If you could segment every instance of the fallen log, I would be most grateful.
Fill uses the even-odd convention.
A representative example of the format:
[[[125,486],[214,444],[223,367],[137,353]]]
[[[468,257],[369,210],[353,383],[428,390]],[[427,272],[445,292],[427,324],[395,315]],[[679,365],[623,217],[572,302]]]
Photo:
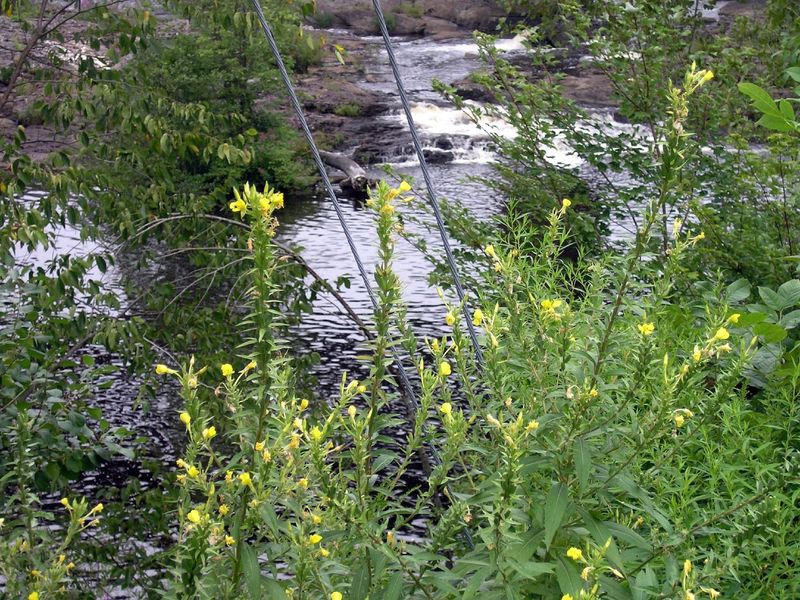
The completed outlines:
[[[347,175],[347,179],[340,183],[360,193],[365,193],[370,182],[365,170],[353,160],[341,154],[324,151],[320,151],[320,155],[322,159],[326,164],[343,172]]]

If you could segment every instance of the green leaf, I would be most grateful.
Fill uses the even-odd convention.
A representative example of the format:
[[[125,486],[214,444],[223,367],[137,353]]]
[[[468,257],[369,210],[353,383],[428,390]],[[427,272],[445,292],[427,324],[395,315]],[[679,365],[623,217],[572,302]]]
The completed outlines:
[[[779,324],[783,328],[788,330],[793,329],[800,324],[800,310],[795,310],[785,315],[780,319]]]
[[[368,562],[365,560],[356,570],[353,574],[353,579],[349,598],[352,600],[365,600],[369,594],[370,584],[370,571]]]
[[[784,304],[785,300],[776,292],[766,287],[758,287],[759,295],[766,306],[775,311],[781,311],[788,306]]]
[[[527,579],[534,580],[542,575],[553,572],[555,568],[554,563],[543,563],[527,561],[525,562],[520,562],[513,560],[508,560],[507,563],[518,573]]]
[[[762,322],[766,319],[767,315],[763,313],[759,312],[751,312],[753,313],[748,313],[741,316],[738,325],[740,327],[748,327],[755,324]]]
[[[286,600],[287,596],[284,588],[275,580],[271,578],[263,577],[261,582],[264,584],[267,600]]]
[[[753,333],[759,336],[761,336],[766,343],[776,343],[785,339],[788,334],[786,330],[778,324],[763,322],[756,324],[753,328]]]
[[[790,102],[784,99],[779,102],[779,106],[781,114],[787,121],[792,122],[795,118],[795,114]]]
[[[778,116],[766,114],[756,122],[761,126],[775,131],[784,132],[789,132],[794,130],[794,126],[790,123],[782,116]]]
[[[794,279],[783,283],[778,289],[776,293],[784,299],[784,306],[788,307],[797,305],[800,301],[800,280]]]
[[[738,90],[749,97],[753,102],[754,107],[763,113],[778,116],[780,115],[779,108],[769,94],[760,87],[754,84],[746,82],[738,83]]]
[[[589,447],[585,439],[579,439],[575,442],[573,451],[576,473],[581,491],[585,490],[588,483],[591,469],[591,456]]]
[[[250,598],[258,600],[261,596],[261,583],[262,579],[257,557],[255,550],[246,542],[242,542],[242,555],[241,559],[243,571],[247,588]]]
[[[746,300],[750,295],[751,291],[749,282],[745,278],[740,278],[732,283],[726,288],[725,297],[728,303],[734,303]]]
[[[568,491],[565,485],[558,483],[551,488],[546,500],[544,510],[545,541],[545,545],[548,549],[556,533],[562,522],[569,502]]]
[[[791,67],[784,72],[796,82],[800,83],[800,67]]]
[[[579,592],[583,587],[583,582],[573,560],[559,556],[557,562],[555,569],[557,581],[562,594],[570,594],[574,597],[578,597]]]
[[[492,566],[486,566],[479,569],[475,573],[469,580],[469,582],[462,596],[462,600],[469,600],[474,597],[479,588],[494,570]]]
[[[401,573],[395,573],[390,579],[384,591],[383,590],[382,600],[400,600],[403,592],[403,578]]]

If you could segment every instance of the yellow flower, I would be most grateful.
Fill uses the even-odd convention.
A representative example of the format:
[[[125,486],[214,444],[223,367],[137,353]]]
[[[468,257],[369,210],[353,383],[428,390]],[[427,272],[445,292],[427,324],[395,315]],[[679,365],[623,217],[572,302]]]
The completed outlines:
[[[589,392],[589,396],[593,398],[596,398],[599,394],[598,390],[594,387],[592,388],[591,388]]]
[[[296,433],[295,432],[292,436],[288,446],[291,449],[295,449],[299,448],[300,444],[300,435]]]
[[[574,600],[572,595],[568,594],[564,594],[561,598],[561,600]]]
[[[705,81],[709,81],[714,78],[714,74],[712,70],[708,70],[704,72],[703,76],[703,80]]]
[[[76,566],[74,562],[71,562],[66,565],[66,569],[69,571],[73,570]]]
[[[231,483],[233,478],[233,474],[232,471],[226,471],[225,477],[225,481],[228,483]]]
[[[447,402],[445,402],[440,406],[440,410],[444,416],[450,416],[452,412],[452,407],[451,403]]]
[[[202,436],[204,440],[209,441],[214,438],[218,433],[213,425],[209,427],[202,430]]]
[[[256,368],[258,363],[254,360],[248,363],[240,372],[240,373],[244,374]]]
[[[492,258],[496,258],[496,254],[493,244],[492,246],[491,244],[486,246],[484,250],[486,254],[487,255]]]
[[[336,591],[335,591],[331,593],[330,600],[343,600],[343,596],[340,592]]]
[[[27,600],[39,600],[39,593],[35,591],[29,594],[27,598],[29,599]]]
[[[532,432],[538,429],[540,425],[538,421],[536,420],[530,420],[526,426],[526,431],[528,432]]]
[[[232,212],[244,214],[246,210],[247,206],[245,202],[241,198],[229,203],[229,207]]]
[[[700,349],[696,346],[695,345],[694,350],[692,355],[694,362],[699,362],[702,358],[702,353]]]
[[[729,339],[730,334],[726,328],[722,327],[715,332],[713,339],[716,340],[720,340],[720,341]]]
[[[705,593],[713,600],[720,597],[721,593],[715,589],[711,588],[701,587],[701,591]]]
[[[322,517],[314,514],[315,515],[311,515],[312,522],[316,525],[318,525],[322,523]]]
[[[474,311],[473,316],[473,324],[476,326],[480,326],[482,323],[484,318],[484,314],[480,308],[479,308]]]
[[[221,365],[221,370],[223,377],[229,377],[234,373],[234,369],[232,365],[228,363],[224,363],[226,364]]]
[[[576,547],[570,547],[566,553],[567,557],[573,560],[578,561],[582,560],[583,558],[582,550]]]
[[[194,466],[190,466],[187,470],[187,473],[190,477],[195,478],[200,474],[200,472],[198,468]]]
[[[284,207],[284,194],[281,192],[274,192],[271,197],[271,201],[275,209],[280,209]]]
[[[683,414],[678,413],[674,415],[674,421],[677,428],[681,428],[685,423],[685,418]]]
[[[225,538],[225,543],[227,546],[231,546],[235,543],[235,539],[231,536],[230,535],[226,535]]]
[[[32,571],[31,569],[31,575],[34,577],[40,577],[41,575],[41,571],[37,569],[33,569]]]
[[[251,475],[247,472],[243,472],[239,474],[239,478],[242,484],[248,487],[252,485]]]
[[[560,307],[564,303],[558,299],[552,300],[543,300],[541,303],[542,309],[548,312],[553,312]]]
[[[89,514],[97,514],[101,513],[104,509],[104,507],[103,503],[98,503],[98,504],[94,506],[91,510]]]
[[[452,327],[455,324],[456,320],[455,314],[451,311],[449,311],[446,315],[445,317],[445,321],[447,325]]]
[[[201,519],[201,515],[199,511],[195,509],[192,509],[187,515],[187,520],[191,522],[192,523],[197,524],[199,523]]]
[[[567,199],[563,199],[562,202],[562,209],[567,210],[565,209],[569,208],[572,204],[571,200]]]
[[[321,429],[317,426],[314,426],[310,432],[310,435],[313,441],[318,442],[320,442],[323,438],[323,433]]]
[[[270,451],[265,449],[262,453],[262,458],[265,463],[269,463],[271,459],[271,455]]]
[[[397,189],[400,193],[405,193],[410,191],[411,189],[411,185],[406,181],[402,181],[399,185]]]
[[[308,537],[310,544],[315,545],[321,542],[323,538],[321,535],[317,534],[313,534]]]
[[[224,517],[224,516],[228,515],[230,510],[227,504],[221,504],[218,509],[219,514]]]
[[[728,318],[729,322],[730,322],[734,324],[738,324],[741,317],[741,313],[734,313]]]
[[[588,566],[582,570],[580,577],[585,581],[588,581],[592,568]]]
[[[395,535],[393,531],[387,531],[386,538],[387,540],[387,544],[392,545],[395,543]]]
[[[350,405],[348,408],[348,414],[351,418],[355,418],[357,411],[356,407],[354,405]]]
[[[327,558],[330,554],[330,552],[328,550],[324,548],[320,548],[320,556],[324,557],[322,558]]]
[[[691,573],[692,569],[692,564],[690,560],[686,559],[683,564],[683,571],[684,575],[688,575]]]
[[[449,376],[452,371],[450,363],[446,361],[442,361],[439,366],[439,375],[445,377]]]
[[[69,507],[69,501],[66,497],[62,497],[64,498],[61,498],[60,503],[65,507]]]
[[[186,412],[182,412],[179,417],[181,422],[188,428],[190,426],[191,420],[191,416]]]
[[[362,394],[366,392],[367,391],[367,387],[365,385],[361,384],[362,385],[358,385],[357,389],[357,393]]]
[[[262,441],[260,441],[256,443],[254,447],[256,452],[261,452],[263,451],[265,447],[265,443]]]
[[[305,411],[308,407],[310,402],[306,399],[302,399],[299,404],[299,407],[300,411]]]
[[[699,241],[705,239],[705,235],[704,231],[702,231],[692,239],[696,240],[694,241]]]
[[[306,489],[308,488],[308,479],[306,478],[301,478],[298,482],[298,484],[301,488]]]
[[[385,216],[390,216],[394,214],[395,210],[394,206],[390,204],[386,204],[380,208],[380,213]]]
[[[165,375],[169,374],[170,375],[178,373],[176,370],[170,368],[163,364],[157,364],[155,370],[156,374],[161,375]]]
[[[638,324],[637,327],[640,333],[644,336],[649,336],[654,332],[655,328],[654,324],[651,322],[643,322],[645,323]]]

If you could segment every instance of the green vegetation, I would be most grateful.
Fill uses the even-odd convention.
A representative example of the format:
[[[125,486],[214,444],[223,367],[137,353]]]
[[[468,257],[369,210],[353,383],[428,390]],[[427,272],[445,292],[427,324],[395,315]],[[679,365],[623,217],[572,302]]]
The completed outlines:
[[[305,371],[314,358],[293,356],[289,328],[311,305],[322,282],[306,286],[308,273],[276,239],[285,193],[312,182],[299,142],[272,99],[279,84],[247,2],[167,2],[192,31],[161,36],[151,13],[92,6],[69,31],[108,62],[83,57],[75,69],[25,59],[46,41],[64,42],[68,24],[41,3],[0,0],[0,7],[31,41],[5,73],[0,110],[32,90],[24,122],[48,127],[63,143],[43,161],[30,156],[25,126],[3,141],[0,190],[0,593],[13,599],[88,598],[111,588],[149,597],[319,599],[484,598],[603,600],[800,597],[800,472],[800,120],[800,38],[794,2],[769,1],[760,28],[741,21],[711,36],[688,0],[613,3],[516,1],[530,45],[538,49],[559,36],[571,47],[584,47],[631,127],[625,131],[595,120],[568,97],[562,65],[551,52],[530,53],[532,65],[511,64],[485,35],[478,38],[485,67],[475,78],[498,103],[465,104],[454,89],[438,87],[478,122],[502,117],[519,131],[516,139],[494,138],[503,159],[487,183],[509,200],[497,223],[484,224],[452,200],[443,205],[466,282],[485,360],[479,366],[457,306],[443,290],[439,310],[447,335],[418,338],[410,327],[395,266],[395,243],[402,234],[427,254],[435,283],[448,286],[442,259],[404,227],[428,206],[408,182],[377,184],[366,203],[374,218],[379,250],[374,275],[378,303],[363,354],[370,373],[359,381],[345,371],[337,393],[316,389]],[[176,471],[145,453],[150,430],[114,427],[91,400],[115,369],[85,350],[90,344],[118,354],[131,374],[143,377],[142,402],[156,390],[173,399],[166,416],[185,437]],[[191,257],[189,282],[126,280],[127,301],[95,279],[118,258],[102,249],[80,257],[64,251],[46,266],[25,265],[20,253],[49,247],[58,228],[71,226],[88,239],[118,238],[144,268],[185,253]],[[265,3],[294,70],[306,69],[320,44],[299,27],[311,6],[276,1]],[[91,502],[70,490],[85,474],[136,457],[152,481],[101,479]],[[549,160],[548,148],[563,141],[598,177]],[[401,353],[416,385],[414,402],[398,383],[392,350]],[[609,247],[607,233],[621,216],[631,225],[629,241]]]
[[[352,103],[348,103],[335,107],[334,113],[339,116],[348,117],[355,117],[360,116],[361,112],[361,108],[358,104]]]

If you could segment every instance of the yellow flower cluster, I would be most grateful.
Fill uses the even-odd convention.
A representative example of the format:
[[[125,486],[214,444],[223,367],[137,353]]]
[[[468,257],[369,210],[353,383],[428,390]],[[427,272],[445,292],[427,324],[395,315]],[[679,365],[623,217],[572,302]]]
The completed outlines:
[[[234,201],[229,203],[229,207],[232,212],[245,215],[249,206],[257,207],[262,217],[269,217],[276,210],[283,208],[284,204],[284,194],[270,188],[268,183],[265,183],[263,192],[259,192],[255,186],[245,183],[242,194],[235,188],[233,189]]]

